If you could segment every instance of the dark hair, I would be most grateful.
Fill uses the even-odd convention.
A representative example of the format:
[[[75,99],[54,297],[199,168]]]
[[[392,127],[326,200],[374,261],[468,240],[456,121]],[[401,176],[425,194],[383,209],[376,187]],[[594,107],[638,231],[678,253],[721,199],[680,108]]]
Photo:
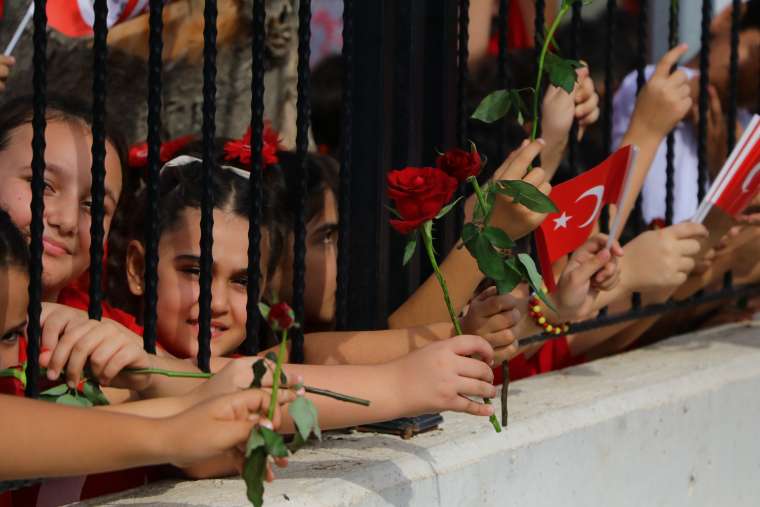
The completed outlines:
[[[746,10],[742,18],[740,25],[740,30],[755,29],[760,29],[760,0],[749,0],[746,4]]]
[[[30,261],[28,247],[22,233],[12,221],[8,213],[0,207],[0,267],[5,268],[13,266],[21,269],[25,271],[29,268]]]
[[[135,204],[115,219],[112,236],[119,239],[120,248],[108,252],[110,260],[107,293],[109,302],[134,314],[139,313],[140,301],[126,290],[126,248],[130,240],[143,241],[147,220],[147,192],[144,187],[136,196]],[[158,230],[159,236],[177,226],[182,211],[186,209],[201,209],[203,187],[201,161],[194,161],[183,165],[166,167],[161,172],[159,182],[159,211]],[[211,173],[211,181],[213,197],[212,208],[227,211],[242,217],[248,217],[251,204],[248,180],[228,170],[218,167]],[[270,234],[270,244],[269,261],[266,269],[269,274],[275,269],[280,257],[284,240],[282,230],[277,219],[277,211],[265,201],[262,209],[261,224]],[[283,186],[279,171],[270,171],[267,167],[264,180],[265,188]],[[224,165],[242,168],[239,163],[225,161]]]
[[[324,192],[329,189],[337,198],[339,181],[339,170],[337,162],[329,156],[311,153],[307,153],[305,160],[307,194],[306,207],[306,219],[307,223],[324,210]],[[281,211],[289,217],[287,223],[288,231],[292,230],[295,214],[300,207],[296,190],[301,183],[301,167],[300,158],[297,153],[290,151],[281,151],[277,154],[285,182],[284,194],[271,197],[280,204]]]
[[[343,90],[343,63],[341,55],[335,55],[324,58],[314,69],[311,76],[311,112],[312,130],[316,144],[322,146],[326,146],[329,153],[333,154],[338,152],[340,147],[342,94]]]
[[[10,135],[11,131],[23,125],[31,124],[33,116],[33,95],[23,95],[8,99],[0,105],[0,151],[6,149],[10,141]],[[46,116],[47,121],[79,122],[89,127],[92,126],[91,107],[78,99],[53,95],[49,95],[47,99]],[[125,189],[128,185],[126,179],[128,173],[124,170],[127,160],[127,143],[118,125],[112,122],[106,121],[105,130],[106,137],[110,144],[116,149],[121,165]]]

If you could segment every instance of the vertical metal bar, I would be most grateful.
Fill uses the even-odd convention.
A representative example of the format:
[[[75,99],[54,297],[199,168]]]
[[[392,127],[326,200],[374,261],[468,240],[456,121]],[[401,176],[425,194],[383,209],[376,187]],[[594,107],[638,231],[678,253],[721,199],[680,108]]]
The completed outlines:
[[[570,57],[573,59],[578,59],[578,51],[580,43],[582,15],[582,2],[575,2],[572,6],[572,13],[570,31]],[[578,153],[578,134],[579,130],[577,121],[574,119],[570,132],[568,158],[569,166],[571,175],[576,175],[580,172],[577,165]]]
[[[254,0],[252,16],[252,74],[251,91],[252,95],[251,110],[251,157],[250,198],[248,244],[248,268],[246,338],[242,346],[242,352],[247,355],[257,354],[261,347],[259,332],[260,314],[258,308],[260,294],[261,266],[261,231],[263,164],[262,150],[263,146],[264,100],[264,63],[266,19],[266,0]]]
[[[469,12],[470,0],[459,0],[458,31],[458,57],[457,61],[458,67],[457,92],[457,139],[459,147],[463,149],[467,149],[467,124],[469,116],[466,110],[466,90],[468,78],[468,65],[469,53],[468,49],[469,33]]]
[[[537,72],[540,57],[540,53],[544,42],[545,32],[545,0],[536,0],[535,5],[534,34],[535,68]],[[538,124],[536,137],[541,137],[541,107],[538,107],[536,113],[536,117],[531,120]],[[538,101],[542,101],[542,97],[539,97]]]
[[[729,74],[729,102],[727,114],[727,132],[728,154],[733,150],[736,140],[737,104],[738,74],[738,59],[739,27],[742,5],[741,0],[733,0],[732,5]],[[723,282],[724,288],[730,288],[733,284],[733,271],[729,271],[724,274],[724,278]]]
[[[673,224],[674,206],[674,186],[675,182],[674,173],[674,136],[672,131],[667,135],[666,146],[666,206],[665,221],[667,225]],[[678,41],[678,32],[679,0],[671,0],[670,7],[669,30],[669,50],[677,45]]]
[[[294,249],[293,308],[298,322],[304,323],[305,254],[306,248],[306,233],[305,212],[307,195],[306,158],[308,147],[308,140],[310,105],[310,69],[309,65],[311,32],[310,28],[311,16],[311,0],[299,0],[298,56],[298,71],[297,124],[296,147],[301,165],[302,176],[297,190],[299,198],[299,209],[295,216],[294,238]],[[296,329],[293,334],[292,349],[292,362],[303,362],[303,327]]]
[[[612,145],[613,93],[611,93],[613,88],[613,60],[615,33],[616,5],[616,0],[607,0],[606,17],[607,25],[605,47],[605,89],[602,124],[603,134],[603,149],[606,157],[611,151]]]
[[[342,50],[343,72],[343,80],[341,142],[341,158],[339,198],[339,231],[337,285],[336,296],[336,326],[338,330],[348,330],[348,296],[350,265],[351,190],[353,126],[353,109],[352,105],[354,89],[354,0],[344,0],[343,19],[343,45]]]
[[[27,378],[26,395],[35,398],[39,392],[38,380],[39,372],[38,358],[40,347],[41,328],[40,324],[42,289],[42,258],[43,250],[42,237],[43,233],[45,152],[46,104],[47,79],[46,74],[46,55],[47,43],[46,28],[47,24],[46,9],[46,0],[34,0],[33,69],[33,87],[34,97],[32,126],[33,130],[32,149],[32,179],[31,184],[32,196],[31,207],[32,219],[30,227],[31,242],[30,247],[30,280],[28,290],[29,296],[27,336],[28,340],[28,359],[26,371]]]
[[[507,36],[508,26],[509,0],[499,0],[498,21],[498,65],[497,69],[498,75],[498,86],[502,89],[509,89],[510,85],[507,69],[507,58],[508,46]],[[508,135],[509,121],[507,117],[500,119],[500,141],[498,144],[498,158],[497,163],[501,163],[507,157],[505,141]]]
[[[703,0],[702,5],[701,36],[700,65],[698,107],[699,112],[698,135],[698,202],[701,202],[705,194],[708,177],[707,157],[706,153],[707,147],[707,124],[708,102],[709,67],[710,45],[710,28],[713,7],[712,0]]]
[[[102,316],[102,286],[104,231],[104,210],[105,152],[106,82],[107,38],[108,30],[107,21],[108,9],[106,0],[95,0],[94,5],[93,85],[92,136],[91,226],[90,231],[91,238],[89,275],[90,279],[88,312],[91,319],[100,320]]]
[[[147,199],[147,216],[145,233],[146,249],[145,280],[144,331],[143,340],[145,350],[150,353],[156,353],[157,329],[157,303],[158,299],[157,288],[158,279],[157,268],[158,264],[159,220],[159,198],[160,144],[162,88],[162,60],[163,42],[162,38],[163,22],[163,0],[150,0],[149,34],[148,91],[148,165],[146,189]]]
[[[349,293],[362,295],[348,299],[350,320],[348,326],[352,329],[370,329],[387,326],[388,248],[388,214],[385,205],[385,175],[391,163],[388,112],[391,108],[391,88],[388,84],[392,52],[388,6],[384,0],[363,0],[354,5],[354,91],[351,103],[354,117],[361,118],[364,128],[355,128],[352,137],[352,168],[350,186],[352,195],[350,249],[352,259],[361,260],[350,264]]]
[[[206,0],[204,11],[204,51],[203,74],[203,148],[202,181],[203,187],[201,207],[201,240],[199,316],[198,357],[198,367],[204,371],[210,371],[210,349],[213,249],[213,198],[212,174],[216,159],[214,145],[215,134],[216,90],[216,69],[217,9],[216,0]]]

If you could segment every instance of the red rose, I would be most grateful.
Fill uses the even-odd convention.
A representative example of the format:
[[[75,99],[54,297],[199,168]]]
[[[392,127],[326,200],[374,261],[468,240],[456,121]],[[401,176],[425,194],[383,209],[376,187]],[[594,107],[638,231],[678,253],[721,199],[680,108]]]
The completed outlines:
[[[456,148],[458,149],[447,150],[444,154],[439,156],[436,161],[437,167],[456,179],[461,183],[471,176],[477,176],[480,172],[482,165],[482,160],[478,152],[474,150],[470,152]]]
[[[271,306],[267,319],[269,326],[275,331],[282,331],[293,327],[295,320],[294,312],[287,303],[282,302]]]
[[[450,200],[458,185],[458,181],[439,169],[428,167],[422,168],[408,167],[404,169],[392,171],[387,175],[388,187],[388,197],[395,202],[396,208],[401,217],[400,219],[392,219],[389,224],[402,234],[407,234],[414,230],[427,221],[433,219]]]

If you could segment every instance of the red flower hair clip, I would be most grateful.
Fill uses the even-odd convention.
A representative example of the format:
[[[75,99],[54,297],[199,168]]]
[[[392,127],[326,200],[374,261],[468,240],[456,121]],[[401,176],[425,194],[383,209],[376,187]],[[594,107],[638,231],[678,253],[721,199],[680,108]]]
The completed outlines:
[[[160,147],[160,162],[163,164],[174,158],[177,152],[183,148],[188,144],[196,140],[196,135],[186,135],[162,143]],[[132,146],[129,151],[129,166],[135,168],[143,168],[147,166],[148,162],[148,143],[144,142]]]
[[[237,160],[244,164],[251,164],[251,137],[252,133],[250,127],[241,139],[227,142],[224,147],[225,157],[227,161]],[[264,168],[278,163],[277,151],[281,149],[279,135],[267,122],[264,127],[263,138],[262,156]]]

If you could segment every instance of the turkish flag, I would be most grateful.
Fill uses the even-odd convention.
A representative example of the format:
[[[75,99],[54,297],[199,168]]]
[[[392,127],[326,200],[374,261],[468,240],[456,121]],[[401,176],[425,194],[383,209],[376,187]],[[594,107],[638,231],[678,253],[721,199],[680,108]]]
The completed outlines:
[[[733,162],[727,175],[720,183],[716,191],[711,198],[715,205],[731,216],[735,216],[743,211],[753,199],[760,189],[760,117],[755,116],[747,129],[748,134],[742,137],[735,150],[736,156],[728,159]]]
[[[94,15],[94,0],[48,0],[46,7],[49,26],[69,37],[86,37],[93,35]],[[107,24],[109,28],[117,24],[137,16],[146,11],[150,0],[107,0]]]
[[[548,215],[536,232],[536,240],[541,267],[547,288],[551,291],[556,287],[551,265],[564,256],[580,247],[590,237],[604,205],[617,202],[620,198],[634,151],[633,145],[629,145],[618,150],[599,165],[566,182],[554,187],[549,196],[558,208],[559,212]]]

